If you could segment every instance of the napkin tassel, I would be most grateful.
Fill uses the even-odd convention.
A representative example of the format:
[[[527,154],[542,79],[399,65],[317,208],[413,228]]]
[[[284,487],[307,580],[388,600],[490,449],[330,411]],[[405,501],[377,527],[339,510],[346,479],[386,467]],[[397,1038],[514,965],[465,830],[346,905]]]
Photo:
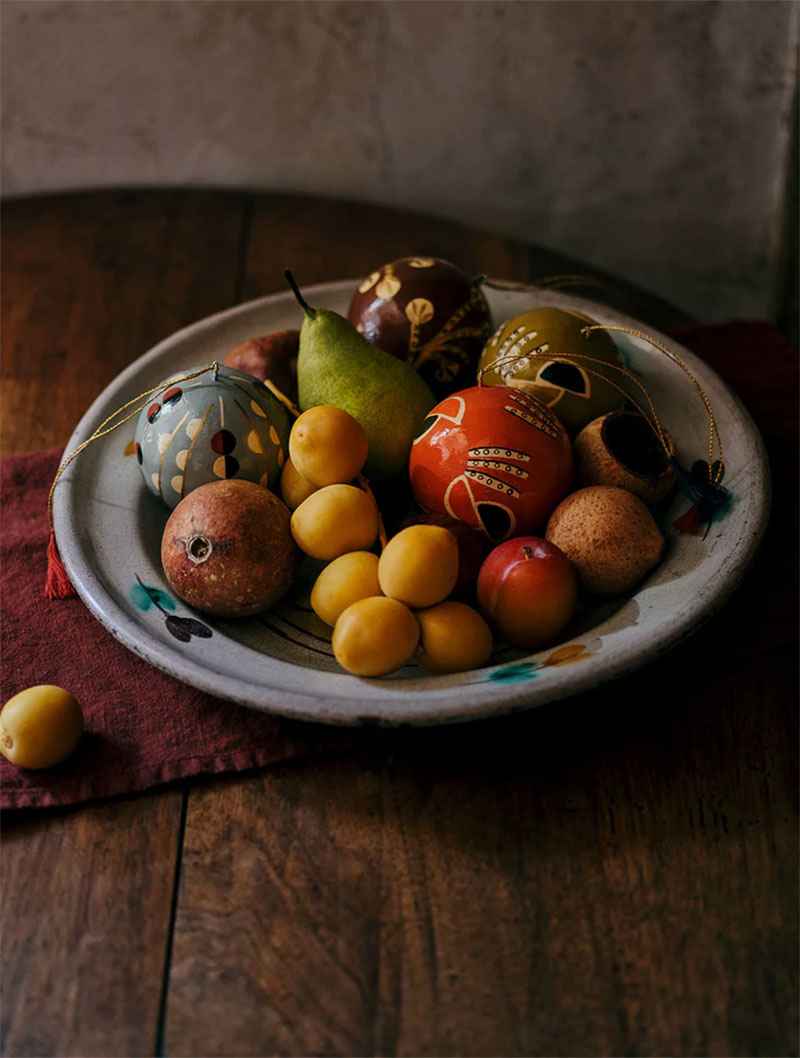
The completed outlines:
[[[44,595],[49,599],[62,599],[74,596],[77,594],[68,576],[58,551],[54,530],[51,529],[47,550],[47,569],[44,590]]]

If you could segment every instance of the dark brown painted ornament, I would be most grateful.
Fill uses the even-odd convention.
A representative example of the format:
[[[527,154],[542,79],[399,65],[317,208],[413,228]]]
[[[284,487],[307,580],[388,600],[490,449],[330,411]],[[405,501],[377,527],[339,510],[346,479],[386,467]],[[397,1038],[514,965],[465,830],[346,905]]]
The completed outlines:
[[[491,319],[487,302],[476,281],[455,265],[442,259],[421,256],[402,258],[375,270],[360,283],[352,299],[347,318],[368,341],[394,356],[412,364],[439,398],[471,384],[482,348],[491,330]]]

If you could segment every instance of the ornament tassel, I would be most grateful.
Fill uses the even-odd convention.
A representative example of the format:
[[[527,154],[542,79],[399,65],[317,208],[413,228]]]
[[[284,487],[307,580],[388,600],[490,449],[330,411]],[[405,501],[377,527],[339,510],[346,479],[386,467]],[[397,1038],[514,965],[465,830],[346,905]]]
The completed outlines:
[[[681,516],[671,523],[671,527],[677,532],[686,532],[692,535],[699,535],[703,522],[703,516],[698,506],[694,505]]]
[[[47,550],[47,569],[44,590],[45,597],[52,599],[62,599],[72,597],[77,594],[69,578],[59,555],[54,530],[51,529]]]
[[[711,480],[703,474],[683,467],[673,455],[669,461],[674,468],[678,485],[690,500],[700,508],[701,512],[707,512],[712,516],[717,512],[726,510],[730,502],[730,494],[727,488]],[[705,471],[705,464],[701,464]]]
[[[705,463],[700,462],[689,471],[673,456],[670,461],[675,471],[676,483],[692,503],[692,507],[672,523],[672,528],[679,532],[687,532],[693,535],[698,535],[702,525],[707,523],[709,527],[716,514],[721,513],[728,509],[731,497],[728,489],[713,480],[709,480]]]

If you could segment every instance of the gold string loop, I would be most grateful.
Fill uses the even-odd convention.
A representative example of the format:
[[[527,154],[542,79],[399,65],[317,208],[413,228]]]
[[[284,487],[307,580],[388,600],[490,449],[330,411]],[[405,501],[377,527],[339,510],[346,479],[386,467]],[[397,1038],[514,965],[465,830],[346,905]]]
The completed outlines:
[[[711,403],[701,385],[685,364],[663,344],[644,332],[626,327],[602,324],[585,325],[581,330],[586,338],[592,330],[618,331],[642,339],[661,351],[687,375],[702,400],[709,418],[709,434],[707,460],[709,483],[716,486],[721,483],[724,472],[724,455],[722,442]],[[512,291],[524,291],[557,290],[572,286],[592,286],[612,290],[611,285],[599,279],[578,274],[559,274],[540,278],[531,282],[524,282],[492,278],[483,273],[475,277],[475,283],[494,289]],[[665,432],[658,419],[650,396],[641,382],[630,373],[622,370],[623,374],[633,381],[644,391],[653,416],[650,424],[668,455],[674,454],[665,443]],[[601,378],[623,393],[644,414],[636,401],[627,393],[616,386],[603,374],[586,368],[589,373]],[[535,351],[511,359],[543,359]],[[714,452],[715,442],[719,453],[719,459],[715,470],[714,463]],[[564,353],[563,358],[581,359],[580,354]],[[482,374],[494,364],[479,370],[478,385],[482,384]],[[558,359],[558,356],[549,355],[547,359]]]
[[[118,408],[100,424],[92,434],[64,458],[59,467],[48,494],[47,509],[50,526],[53,527],[52,508],[54,490],[64,472],[73,460],[92,442],[112,432],[139,414],[144,408],[148,399],[156,393],[178,383],[187,381],[213,370],[215,379],[219,369],[219,362],[215,360],[209,365],[184,374],[149,389],[133,398]],[[139,401],[145,401],[119,421],[113,422],[116,417]]]
[[[676,452],[670,436],[661,423],[651,397],[643,383],[626,369],[599,359],[582,354],[562,354],[563,358],[599,364],[605,369],[613,369],[635,383],[643,392],[649,409],[649,415],[635,397],[595,368],[584,367],[585,372],[601,379],[634,405],[639,413],[648,423],[665,453],[667,459],[673,458]],[[494,360],[479,370],[478,385],[482,385],[483,374],[496,366],[521,360],[539,359],[547,361],[560,358],[552,356],[549,352],[543,353],[533,350],[532,352],[520,355],[516,354],[507,354]]]
[[[521,361],[546,360],[550,361],[563,359],[603,365],[603,372],[584,365],[586,372],[604,381],[630,401],[648,422],[669,460],[675,458],[675,450],[671,438],[662,425],[649,392],[641,380],[625,368],[584,354],[572,352],[556,353],[535,348],[522,354],[506,354],[481,367],[478,372],[478,386],[483,385],[483,377],[486,372],[496,367]],[[709,432],[707,462],[709,483],[713,486],[720,486],[724,473],[724,450],[712,405],[702,386],[683,361],[663,344],[643,331],[620,326],[603,324],[588,324],[580,329],[586,339],[594,330],[617,331],[644,340],[662,352],[685,373],[692,383],[703,403],[709,418]],[[617,372],[636,385],[644,395],[649,411],[649,415],[636,398],[608,377],[608,370]],[[715,443],[720,457],[715,465],[714,454]],[[521,284],[516,284],[512,289],[530,289]]]
[[[614,331],[624,333],[648,342],[664,354],[683,371],[690,380],[700,397],[706,409],[709,419],[708,467],[709,481],[712,485],[720,485],[724,471],[724,454],[722,440],[717,425],[712,405],[703,388],[688,367],[662,343],[642,331],[621,326],[593,324],[582,327],[581,331],[587,338],[591,331],[598,330]],[[719,454],[719,459],[716,473],[714,469],[714,450],[715,440]]]
[[[610,284],[594,277],[577,274],[557,274],[550,276],[546,276],[530,281],[518,281],[494,278],[482,273],[475,277],[474,282],[480,286],[484,286],[501,291],[522,292],[526,291],[535,292],[542,290],[557,290],[572,287],[591,287],[611,291],[615,290]]]

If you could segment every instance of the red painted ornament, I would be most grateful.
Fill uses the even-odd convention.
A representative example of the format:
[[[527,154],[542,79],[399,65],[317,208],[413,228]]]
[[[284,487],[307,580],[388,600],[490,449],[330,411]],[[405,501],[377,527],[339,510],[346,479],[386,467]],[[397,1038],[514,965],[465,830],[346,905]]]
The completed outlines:
[[[411,484],[416,500],[427,512],[444,514],[483,531],[494,543],[516,535],[531,534],[543,526],[550,513],[571,488],[573,480],[573,456],[570,441],[560,421],[542,402],[524,391],[503,386],[477,386],[449,396],[432,409],[411,449],[409,468]]]

